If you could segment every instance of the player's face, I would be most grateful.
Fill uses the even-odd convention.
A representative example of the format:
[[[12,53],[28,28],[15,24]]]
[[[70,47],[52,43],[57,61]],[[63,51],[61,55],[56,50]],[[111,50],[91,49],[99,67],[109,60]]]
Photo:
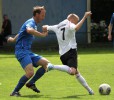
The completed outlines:
[[[46,12],[45,10],[41,10],[41,13],[39,15],[37,12],[36,17],[39,23],[40,22],[43,20],[44,20]]]
[[[79,19],[78,18],[74,18],[73,21],[74,24],[76,25],[78,23]]]

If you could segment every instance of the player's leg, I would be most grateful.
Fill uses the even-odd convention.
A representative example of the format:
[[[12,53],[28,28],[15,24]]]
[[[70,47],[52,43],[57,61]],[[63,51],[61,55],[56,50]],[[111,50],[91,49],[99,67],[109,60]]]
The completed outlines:
[[[12,96],[20,96],[19,90],[20,92],[20,90],[25,84],[34,74],[34,72],[32,62],[30,57],[28,56],[24,57],[22,60],[21,58],[21,62],[20,60],[21,65],[25,71],[25,75],[22,76],[19,81],[13,92],[9,95]]]
[[[75,75],[76,73],[76,68],[70,66],[76,66],[76,56],[73,56],[76,54],[72,53],[72,49],[70,50],[66,53],[60,57],[61,61],[63,65],[59,65],[47,66],[49,67],[48,70],[51,66],[51,69],[56,69],[57,70],[66,72],[71,75]],[[51,65],[51,64],[50,63],[50,65]]]
[[[53,70],[58,70],[64,72],[66,72],[71,75],[75,75],[75,71],[76,72],[74,68],[70,68],[69,66],[65,65],[56,65],[48,64],[51,66],[48,66],[48,71]]]
[[[66,62],[69,67],[70,65],[71,71],[74,75],[75,72],[76,78],[81,84],[83,86],[87,89],[90,94],[94,94],[92,90],[88,85],[86,81],[82,75],[80,74],[79,73],[77,69],[77,64],[78,66],[77,62],[78,64],[77,59],[77,51],[75,49],[71,49],[68,53],[64,58],[68,59],[64,61],[63,57],[62,59],[61,57],[62,62],[66,63],[64,62]]]
[[[72,66],[71,69],[72,72],[75,73],[76,77],[76,79],[80,82],[82,86],[86,88],[89,93],[89,94],[93,95],[94,93],[92,89],[91,89],[82,75],[78,72],[77,67],[77,60],[75,60],[75,56],[73,59],[73,57],[68,60],[68,65],[71,66]]]
[[[26,84],[27,87],[32,89],[34,91],[38,93],[41,92],[35,87],[35,89],[31,88],[34,87],[32,86],[36,84],[34,83],[43,76],[47,69],[47,66],[49,62],[47,59],[43,58],[42,57],[37,55],[38,56],[34,55],[36,56],[32,57],[33,64],[36,68],[38,65],[43,66],[39,68],[36,72],[32,79]]]
[[[65,72],[69,73],[67,74],[75,75],[75,71],[76,73],[75,69],[70,68],[67,64],[67,62],[69,58],[68,59],[69,55],[69,50],[68,52],[61,56],[60,58],[63,65],[53,65],[49,63],[50,66],[48,66],[48,70],[53,70],[51,69],[56,70],[57,70]]]
[[[83,76],[77,71],[76,74],[76,78],[83,87],[86,88],[86,89],[89,93],[90,95],[94,95],[94,92],[93,91],[87,83]]]
[[[92,89],[91,89],[82,75],[78,72],[77,68],[78,64],[76,63],[78,63],[77,58],[77,51],[73,50],[72,50],[70,54],[70,59],[68,61],[68,65],[73,67],[70,68],[73,68],[74,66],[76,73],[75,71],[76,77],[76,79],[80,82],[82,86],[86,88],[89,93],[89,94],[93,95],[94,93]]]

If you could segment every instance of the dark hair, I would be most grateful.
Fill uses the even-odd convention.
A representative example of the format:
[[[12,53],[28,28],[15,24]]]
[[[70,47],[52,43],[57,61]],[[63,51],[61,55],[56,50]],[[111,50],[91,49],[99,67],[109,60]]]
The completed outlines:
[[[40,14],[41,12],[41,10],[45,10],[44,6],[36,6],[34,7],[33,8],[33,16],[37,15],[36,14],[36,13]]]

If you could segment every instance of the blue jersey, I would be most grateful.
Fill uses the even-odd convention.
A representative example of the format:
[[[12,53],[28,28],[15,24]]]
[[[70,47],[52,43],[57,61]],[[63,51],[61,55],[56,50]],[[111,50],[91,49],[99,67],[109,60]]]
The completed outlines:
[[[27,27],[30,27],[36,30],[37,30],[37,25],[33,18],[32,18],[28,20],[21,26],[23,27],[21,27],[19,32],[18,35],[19,33],[17,40],[16,39],[16,44],[15,49],[16,51],[20,49],[29,50],[31,49],[32,42],[34,38],[34,36],[28,33],[27,34],[27,30],[26,32]]]
[[[111,18],[110,23],[111,24],[113,25],[113,30],[112,31],[114,32],[114,13],[113,13]]]
[[[19,33],[17,40],[16,39],[15,51],[15,55],[17,59],[20,63],[23,68],[25,68],[27,65],[32,63],[34,67],[37,67],[38,66],[37,63],[42,57],[32,52],[31,49],[32,42],[34,38],[34,36],[28,33],[26,32],[28,31],[26,31],[28,27],[32,28],[36,30],[37,30],[37,25],[33,18],[32,18],[28,20],[22,25],[22,27],[20,29],[18,35]]]

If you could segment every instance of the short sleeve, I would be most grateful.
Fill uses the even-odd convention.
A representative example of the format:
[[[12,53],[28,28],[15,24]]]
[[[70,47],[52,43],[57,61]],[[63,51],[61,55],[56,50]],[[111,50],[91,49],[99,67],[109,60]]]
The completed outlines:
[[[54,31],[55,33],[57,26],[58,25],[55,25],[51,26],[47,26],[47,30],[50,31]]]
[[[31,22],[32,23],[27,23],[26,25],[26,29],[29,28],[34,28],[34,24]]]
[[[114,22],[114,13],[113,13],[111,18],[110,22],[113,26]]]

